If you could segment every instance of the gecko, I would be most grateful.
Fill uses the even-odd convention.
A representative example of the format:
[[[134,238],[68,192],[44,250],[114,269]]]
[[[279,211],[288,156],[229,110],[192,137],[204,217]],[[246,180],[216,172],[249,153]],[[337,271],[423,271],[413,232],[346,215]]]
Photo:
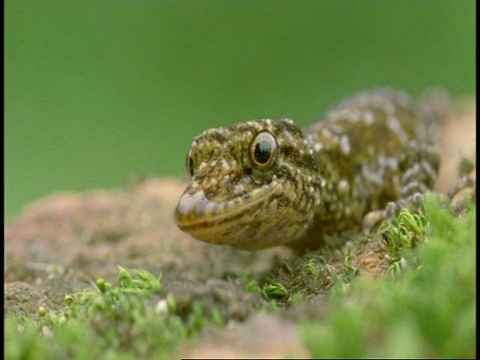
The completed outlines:
[[[323,242],[324,237],[351,229],[368,228],[386,217],[386,207],[399,208],[416,196],[434,187],[440,163],[439,151],[435,144],[438,125],[445,116],[448,99],[444,93],[427,94],[417,102],[405,92],[387,88],[373,88],[353,95],[329,110],[320,120],[302,129],[291,118],[250,120],[229,127],[211,128],[194,137],[186,158],[186,169],[191,181],[184,191],[175,210],[174,219],[179,228],[196,239],[213,244],[227,245],[244,250],[260,250],[282,245],[286,245],[301,251],[317,249]]]

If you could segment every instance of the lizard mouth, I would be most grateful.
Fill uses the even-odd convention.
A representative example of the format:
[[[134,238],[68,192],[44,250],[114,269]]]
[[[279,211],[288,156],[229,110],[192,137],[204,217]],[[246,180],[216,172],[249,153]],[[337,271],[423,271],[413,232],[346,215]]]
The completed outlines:
[[[262,209],[264,204],[275,191],[276,187],[272,184],[268,184],[243,195],[224,201],[214,201],[207,199],[203,191],[199,191],[192,194],[185,192],[181,197],[174,216],[177,226],[183,231],[189,234],[196,239],[211,243],[220,244],[230,244],[228,233],[233,237],[235,230],[240,226],[245,226],[252,220],[258,220],[258,214]]]

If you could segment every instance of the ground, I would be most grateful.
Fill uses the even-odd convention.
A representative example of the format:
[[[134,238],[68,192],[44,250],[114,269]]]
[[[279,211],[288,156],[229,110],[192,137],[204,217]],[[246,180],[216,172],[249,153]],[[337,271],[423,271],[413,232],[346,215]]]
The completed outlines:
[[[194,240],[179,230],[173,220],[173,211],[185,186],[185,180],[164,178],[152,179],[131,179],[121,190],[94,190],[83,193],[58,193],[28,205],[17,218],[5,224],[5,236],[4,305],[5,315],[23,315],[36,319],[40,306],[49,310],[65,308],[64,295],[95,287],[95,279],[100,277],[112,282],[117,275],[119,265],[128,269],[145,269],[154,274],[162,273],[165,293],[173,294],[179,310],[191,308],[194,299],[205,308],[216,307],[227,321],[225,331],[209,327],[205,328],[199,341],[194,345],[183,347],[182,356],[211,357],[276,357],[286,354],[308,357],[308,352],[301,340],[295,322],[299,317],[322,316],[323,306],[319,306],[330,287],[333,277],[345,272],[362,273],[375,278],[383,275],[389,264],[389,256],[374,233],[367,237],[359,233],[353,233],[334,238],[324,248],[301,257],[282,247],[256,252],[247,252],[222,246],[215,246]],[[458,177],[458,167],[462,156],[472,159],[475,155],[475,100],[459,102],[456,114],[444,125],[442,133],[442,167],[436,191],[445,193]],[[245,287],[246,279],[256,280],[259,285],[281,283],[292,293],[301,293],[308,301],[299,306],[288,309],[280,314],[266,314],[258,310],[267,301],[261,294],[247,291]],[[326,262],[331,270],[316,282],[306,281],[302,274],[308,262]],[[346,253],[351,253],[352,262],[345,266]],[[278,302],[291,302],[291,298],[286,297]]]

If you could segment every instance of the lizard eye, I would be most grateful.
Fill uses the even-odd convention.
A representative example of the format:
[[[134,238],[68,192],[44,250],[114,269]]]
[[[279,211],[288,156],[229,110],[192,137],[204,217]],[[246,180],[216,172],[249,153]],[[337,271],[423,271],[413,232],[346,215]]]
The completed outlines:
[[[191,148],[188,152],[186,159],[186,169],[188,174],[190,178],[193,178],[194,174],[194,163],[193,158],[192,151]]]
[[[270,167],[274,162],[276,155],[277,145],[274,137],[269,133],[264,131],[256,135],[250,145],[249,152],[252,163],[257,167],[263,169]]]

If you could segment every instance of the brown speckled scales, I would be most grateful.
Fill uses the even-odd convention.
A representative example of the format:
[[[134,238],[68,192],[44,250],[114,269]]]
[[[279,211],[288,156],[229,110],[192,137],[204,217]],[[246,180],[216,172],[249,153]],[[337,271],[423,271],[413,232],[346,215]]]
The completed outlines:
[[[363,92],[341,103],[326,114],[325,118],[304,129],[299,128],[291,119],[270,120],[266,119],[249,121],[225,128],[210,129],[194,138],[187,159],[187,167],[191,180],[181,197],[175,213],[175,220],[180,229],[205,242],[228,245],[247,250],[258,250],[284,244],[303,249],[318,247],[322,242],[322,236],[360,227],[366,214],[376,210],[384,209],[389,202],[400,200],[432,188],[438,171],[439,157],[433,145],[435,128],[445,109],[445,97],[437,95],[415,102],[405,93],[383,88]]]

